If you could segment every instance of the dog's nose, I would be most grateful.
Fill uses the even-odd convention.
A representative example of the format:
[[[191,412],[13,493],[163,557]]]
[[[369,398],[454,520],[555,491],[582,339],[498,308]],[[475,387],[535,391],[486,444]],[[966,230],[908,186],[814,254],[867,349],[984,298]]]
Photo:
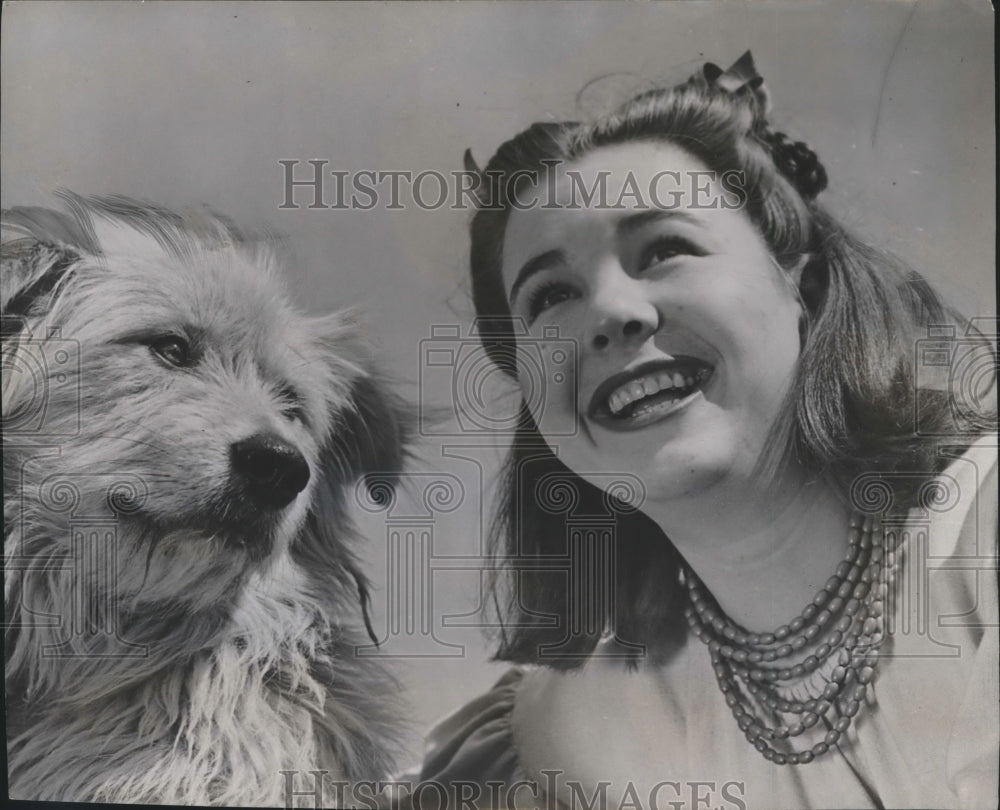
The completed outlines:
[[[309,466],[301,453],[292,445],[275,434],[259,434],[235,443],[231,447],[231,464],[241,482],[256,501],[269,508],[281,508],[287,505],[305,488],[310,476]]]

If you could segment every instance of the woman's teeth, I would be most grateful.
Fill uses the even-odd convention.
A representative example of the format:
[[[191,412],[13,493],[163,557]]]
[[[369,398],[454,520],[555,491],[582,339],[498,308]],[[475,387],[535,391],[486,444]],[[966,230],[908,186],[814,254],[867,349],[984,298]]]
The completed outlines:
[[[678,395],[687,392],[695,383],[696,377],[676,372],[660,371],[629,381],[612,392],[608,399],[608,405],[610,412],[614,415],[621,415],[626,408],[633,403],[661,392],[670,392]]]

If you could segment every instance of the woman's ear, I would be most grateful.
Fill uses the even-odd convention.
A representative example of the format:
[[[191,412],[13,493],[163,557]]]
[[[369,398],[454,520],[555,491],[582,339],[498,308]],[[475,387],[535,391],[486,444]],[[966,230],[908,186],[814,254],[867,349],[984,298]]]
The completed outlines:
[[[797,301],[799,309],[799,327],[800,349],[805,346],[812,320],[822,293],[822,285],[818,284],[817,269],[815,265],[816,254],[804,253],[797,256],[792,262],[787,264],[774,260],[774,264]]]
[[[826,294],[828,283],[828,269],[822,254],[807,253],[799,257],[790,274],[796,285],[799,297],[803,306],[804,314],[810,319],[815,318]]]
[[[806,268],[814,257],[813,254],[805,253],[799,256],[792,265],[785,270],[795,287],[801,289],[803,275]]]

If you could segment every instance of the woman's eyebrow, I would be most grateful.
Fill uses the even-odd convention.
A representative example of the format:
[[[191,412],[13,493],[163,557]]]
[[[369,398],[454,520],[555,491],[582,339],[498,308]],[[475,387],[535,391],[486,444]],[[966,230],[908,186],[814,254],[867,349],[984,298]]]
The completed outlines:
[[[619,220],[616,225],[616,235],[620,238],[626,237],[650,223],[664,219],[677,219],[688,223],[697,224],[698,218],[684,211],[670,210],[654,208],[626,216]]]
[[[513,304],[521,287],[533,275],[556,265],[565,263],[565,253],[559,249],[553,249],[538,255],[527,261],[519,270],[509,292],[509,302]]]

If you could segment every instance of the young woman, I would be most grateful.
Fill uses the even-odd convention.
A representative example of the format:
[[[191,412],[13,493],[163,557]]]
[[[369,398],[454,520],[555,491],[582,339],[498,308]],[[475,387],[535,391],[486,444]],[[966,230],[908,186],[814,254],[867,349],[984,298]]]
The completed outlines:
[[[645,93],[598,121],[537,124],[503,145],[483,172],[479,208],[472,224],[472,288],[485,348],[515,380],[529,357],[542,359],[546,379],[568,380],[542,402],[526,394],[507,469],[495,540],[511,576],[496,585],[505,624],[497,657],[519,664],[489,693],[460,710],[432,732],[421,778],[452,786],[456,800],[482,806],[717,807],[980,807],[996,802],[998,754],[995,353],[906,266],[848,235],[817,201],[827,177],[814,152],[769,127],[767,94],[748,53],[727,72],[711,65],[679,87]]]

